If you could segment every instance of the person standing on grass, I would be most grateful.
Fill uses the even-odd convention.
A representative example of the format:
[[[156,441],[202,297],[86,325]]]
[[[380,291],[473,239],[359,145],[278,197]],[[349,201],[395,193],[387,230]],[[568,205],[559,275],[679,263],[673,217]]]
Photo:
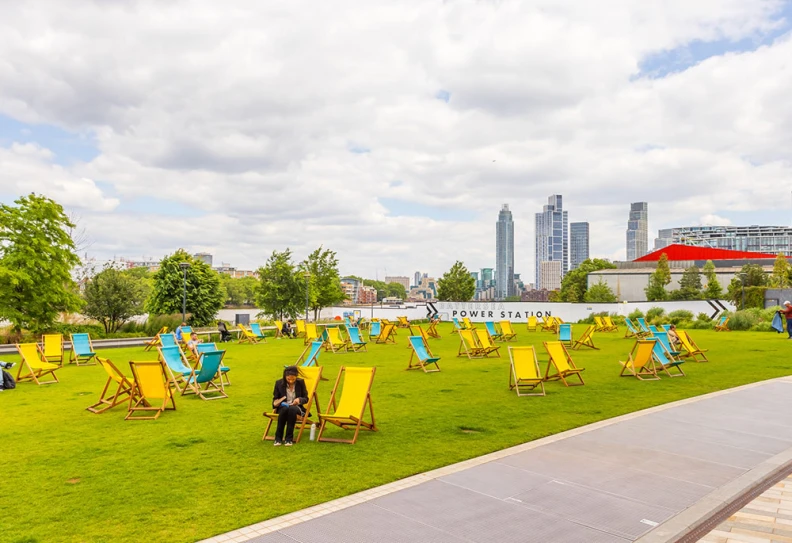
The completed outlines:
[[[186,327],[186,322],[182,322],[180,326],[176,329],[175,333],[175,337],[177,342],[180,343],[183,341],[183,336],[182,327]]]
[[[283,444],[285,438],[285,446],[291,446],[293,442],[294,427],[298,416],[305,416],[305,410],[301,407],[308,402],[307,389],[304,380],[298,378],[298,368],[294,366],[289,366],[283,370],[283,378],[275,382],[272,405],[278,415],[278,419],[275,437],[274,446],[279,446]]]
[[[788,335],[788,339],[792,340],[792,303],[789,301],[785,301],[783,308],[779,310],[779,313],[783,315],[786,320],[786,324]]]

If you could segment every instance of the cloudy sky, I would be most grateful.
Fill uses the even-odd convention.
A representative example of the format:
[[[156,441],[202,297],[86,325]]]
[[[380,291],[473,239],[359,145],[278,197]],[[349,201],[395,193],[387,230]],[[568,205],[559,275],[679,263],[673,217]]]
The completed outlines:
[[[0,202],[33,191],[53,197],[78,217],[90,240],[89,257],[160,258],[180,247],[213,253],[216,259],[245,269],[260,266],[274,249],[292,248],[298,260],[321,244],[338,252],[342,272],[366,276],[411,275],[418,269],[438,276],[459,258],[471,269],[494,266],[495,224],[501,203],[509,203],[515,217],[516,269],[529,281],[533,275],[534,215],[553,193],[562,194],[571,221],[590,221],[592,255],[616,259],[625,257],[625,230],[630,201],[649,201],[651,242],[658,228],[695,224],[790,224],[792,217],[792,2],[776,0],[602,0],[333,2],[101,1],[0,2]]]

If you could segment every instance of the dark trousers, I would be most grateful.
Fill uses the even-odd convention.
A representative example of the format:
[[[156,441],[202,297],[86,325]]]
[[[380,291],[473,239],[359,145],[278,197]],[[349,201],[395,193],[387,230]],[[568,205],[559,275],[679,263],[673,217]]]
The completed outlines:
[[[278,414],[278,419],[275,437],[276,441],[284,441],[284,427],[285,429],[285,441],[293,441],[294,427],[296,422],[297,416],[303,414],[302,408],[298,406],[290,406],[287,408],[280,408]]]
[[[220,332],[221,336],[221,342],[227,342],[231,340],[231,333],[226,330],[226,331],[221,330]]]
[[[787,325],[787,329],[789,337],[792,338],[792,319],[788,320],[786,320]]]

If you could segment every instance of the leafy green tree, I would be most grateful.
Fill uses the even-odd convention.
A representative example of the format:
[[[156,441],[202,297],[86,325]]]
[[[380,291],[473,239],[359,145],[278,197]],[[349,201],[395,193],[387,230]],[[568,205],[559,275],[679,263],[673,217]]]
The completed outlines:
[[[584,302],[595,303],[617,302],[617,299],[614,293],[608,284],[601,280],[591,286],[587,289]]]
[[[613,269],[617,266],[606,259],[586,259],[575,269],[567,273],[563,278],[561,284],[561,289],[559,295],[561,300],[568,302],[580,302],[584,301],[585,294],[588,287],[588,274],[592,272],[604,269]]]
[[[648,284],[645,290],[648,301],[658,301],[667,300],[669,296],[666,287],[671,281],[671,277],[670,268],[668,262],[668,258],[666,253],[662,253],[655,271],[650,275]]]
[[[448,271],[437,281],[438,289],[437,299],[441,301],[457,301],[462,302],[471,300],[475,293],[475,281],[467,269],[461,261],[456,261],[449,271]]]
[[[393,282],[392,283],[388,283],[386,287],[389,297],[397,297],[403,300],[406,299],[407,295],[406,290],[402,284]]]
[[[706,278],[707,283],[703,293],[703,299],[720,299],[723,295],[723,291],[719,281],[718,281],[714,264],[711,260],[708,260],[702,270]]]
[[[670,292],[670,298],[674,300],[697,300],[702,298],[702,283],[701,274],[699,268],[695,265],[685,269],[680,280],[680,289]]]
[[[388,296],[388,291],[386,283],[382,281],[367,279],[363,279],[363,285],[372,287],[376,289],[377,293],[377,301],[380,302],[386,297]]]
[[[305,305],[305,289],[304,282],[298,277],[296,267],[291,260],[292,256],[291,252],[288,248],[283,252],[273,251],[265,266],[259,268],[259,285],[256,297],[256,305],[262,309],[262,313],[280,319],[298,316]]]
[[[308,271],[311,275],[307,278],[309,285],[309,305],[314,314],[314,319],[318,318],[321,309],[335,305],[343,301],[345,297],[340,285],[340,275],[338,269],[338,262],[335,252],[325,248],[320,247],[310,254],[308,258],[299,265],[302,272]],[[303,288],[307,279],[302,274]]]
[[[727,296],[730,301],[742,309],[744,309],[742,301],[744,296],[743,289],[744,287],[746,300],[745,307],[762,307],[764,294],[762,294],[768,283],[768,278],[762,267],[756,264],[749,264],[743,266],[741,270],[731,281],[727,289]]]
[[[47,197],[30,194],[15,201],[16,206],[0,205],[0,318],[10,321],[14,332],[18,334],[23,329],[28,329],[36,333],[50,329],[60,313],[78,310],[83,304],[70,272],[80,261],[75,252],[74,243],[68,232],[74,227],[59,204]]]
[[[137,272],[130,273],[132,270],[119,270],[107,264],[103,270],[88,281],[85,285],[83,294],[86,303],[82,313],[100,322],[108,333],[114,333],[127,321],[134,316],[144,313],[146,300],[150,289],[145,279],[141,278]]]
[[[166,257],[161,261],[159,270],[153,274],[153,289],[146,305],[149,312],[154,315],[174,314],[182,312],[183,280],[183,271],[178,264],[185,262],[190,264],[186,271],[186,311],[191,315],[189,320],[192,325],[203,326],[213,323],[217,313],[223,306],[225,298],[219,275],[208,264],[194,258],[181,248],[172,255]]]
[[[775,260],[773,270],[769,281],[769,285],[776,288],[788,288],[790,285],[790,272],[792,269],[783,253],[779,252]]]
[[[255,298],[259,285],[259,281],[254,277],[233,278],[228,274],[220,274],[221,282],[226,294],[225,305],[232,307],[239,307],[245,305],[251,305],[255,304]]]

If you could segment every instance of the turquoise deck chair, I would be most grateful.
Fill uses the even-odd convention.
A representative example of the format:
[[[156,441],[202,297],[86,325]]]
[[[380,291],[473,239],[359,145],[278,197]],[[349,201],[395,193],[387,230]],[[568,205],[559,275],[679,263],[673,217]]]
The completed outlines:
[[[670,330],[671,324],[663,324],[662,327],[666,332]]]
[[[351,326],[347,329],[349,336],[350,340],[349,344],[353,352],[362,351],[367,352],[367,342],[363,341],[363,340],[358,327]]]
[[[190,335],[193,331],[192,327],[190,326],[182,326],[182,328],[181,326],[182,332],[183,336],[185,334]]]
[[[181,349],[178,345],[158,348],[161,358],[165,363],[171,375],[171,382],[181,391],[186,384],[186,380],[193,370],[189,365]]]
[[[265,339],[265,337],[259,323],[250,323],[250,327],[251,331],[257,338],[258,339]]]
[[[452,318],[455,329],[456,330],[462,330],[463,328],[460,323],[457,317]]]
[[[214,351],[219,351],[224,353],[227,351],[218,349],[215,343],[211,342],[205,343],[199,343],[196,347],[199,357],[202,353]],[[224,365],[221,358],[221,364],[220,368],[221,376],[221,383],[224,385],[230,385],[231,383],[228,374],[231,368]]]
[[[495,327],[494,322],[490,321],[486,321],[485,326],[489,334],[492,338],[493,340],[497,340],[501,339],[502,334],[498,332],[497,331]]]
[[[369,329],[369,340],[376,339],[380,334],[381,328],[381,324],[378,320],[377,322],[372,322]]]
[[[630,338],[632,337],[639,338],[645,335],[644,333],[638,330],[629,318],[625,318],[625,322],[627,329],[625,336],[625,338]]]
[[[662,369],[671,377],[685,376],[685,375],[680,365],[685,362],[676,358],[668,351],[662,341],[655,337],[651,337],[647,339],[654,339],[656,340],[653,348],[652,355],[655,361],[662,366]],[[669,372],[669,368],[678,370],[678,374],[672,374]]]
[[[654,334],[660,331],[658,329],[655,325],[650,324],[649,327],[648,325],[650,331]]]
[[[92,350],[89,333],[79,333],[75,334],[71,334],[71,349],[70,362],[75,361],[77,365],[85,365],[96,364],[95,358],[97,354]]]
[[[159,336],[162,347],[170,347],[178,345],[175,337],[175,333],[167,333],[163,334],[159,334]]]
[[[567,345],[572,345],[572,333],[571,324],[567,323],[559,324],[559,341]]]
[[[411,354],[407,369],[421,369],[426,373],[435,372],[439,372],[440,370],[438,363],[441,358],[430,356],[426,349],[424,342],[423,337],[419,336],[409,336],[409,341],[413,351]],[[436,367],[433,369],[428,369],[427,366],[432,364]],[[417,363],[413,365],[413,359],[414,355],[417,359]]]
[[[219,378],[221,362],[225,351],[208,351],[201,354],[201,366],[200,370],[192,370],[190,374],[186,379],[185,387],[182,391],[182,396],[189,393],[197,394],[201,399],[206,400],[220,399],[228,397],[223,388],[222,381],[219,385],[215,380]],[[203,390],[200,385],[204,385]]]
[[[322,341],[312,341],[310,347],[305,349],[294,365],[306,367],[315,366],[317,365],[317,361],[321,353]]]
[[[654,335],[658,340],[659,342],[663,344],[664,348],[672,355],[675,357],[682,353],[679,351],[675,350],[670,343],[667,332],[658,332]]]
[[[349,317],[344,317],[344,321],[345,325],[347,328],[348,329],[354,326],[353,325],[351,322]]]
[[[639,317],[636,319],[639,325],[642,332],[646,333],[650,333],[650,331],[645,321],[645,318],[641,317]]]

